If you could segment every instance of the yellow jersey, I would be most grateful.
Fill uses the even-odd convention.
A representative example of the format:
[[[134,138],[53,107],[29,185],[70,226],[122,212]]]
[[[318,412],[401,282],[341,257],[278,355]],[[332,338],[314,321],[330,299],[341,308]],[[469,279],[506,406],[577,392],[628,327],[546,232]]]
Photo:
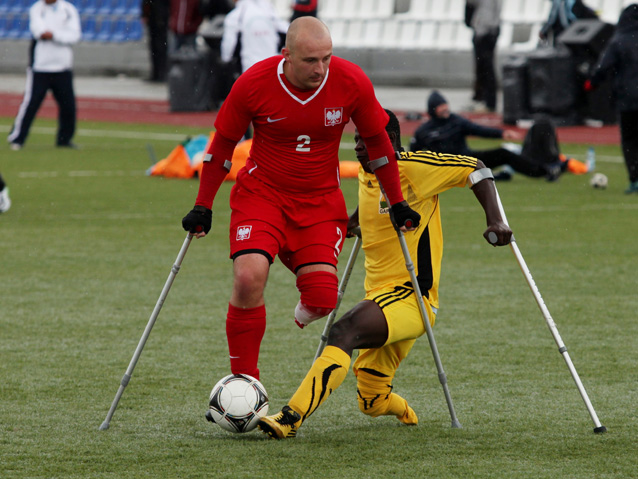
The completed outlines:
[[[477,159],[472,157],[420,151],[418,152],[401,152],[398,162],[402,192],[410,207],[421,215],[421,223],[416,230],[404,233],[421,292],[434,308],[438,308],[438,288],[443,250],[443,239],[440,213],[439,194],[453,187],[465,187],[469,174],[476,169]],[[367,294],[380,290],[411,283],[400,244],[389,217],[389,208],[374,174],[368,173],[359,168],[359,219],[362,235],[362,246],[365,253],[365,288]]]

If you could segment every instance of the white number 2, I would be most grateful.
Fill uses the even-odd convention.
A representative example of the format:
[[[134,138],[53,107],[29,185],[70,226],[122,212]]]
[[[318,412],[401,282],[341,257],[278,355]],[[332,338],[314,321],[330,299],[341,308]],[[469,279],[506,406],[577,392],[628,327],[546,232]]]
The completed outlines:
[[[334,248],[335,250],[334,255],[335,253],[335,258],[338,258],[338,255],[340,251],[340,247],[342,242],[343,242],[343,234],[340,228],[336,227],[338,239],[337,241]]]
[[[298,144],[296,148],[296,151],[301,152],[308,152],[310,151],[310,147],[306,145],[309,145],[311,140],[309,136],[307,135],[300,135],[296,140],[302,142]]]

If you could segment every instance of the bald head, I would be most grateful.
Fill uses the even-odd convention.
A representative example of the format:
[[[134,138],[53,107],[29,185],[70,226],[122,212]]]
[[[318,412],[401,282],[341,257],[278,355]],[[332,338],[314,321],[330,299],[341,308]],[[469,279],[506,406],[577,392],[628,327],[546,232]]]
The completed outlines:
[[[287,79],[296,87],[305,90],[317,88],[322,84],[327,73],[332,55],[332,42],[329,30],[324,23],[314,17],[306,16],[298,18],[291,23],[287,32],[285,47],[281,50],[285,60],[284,67],[284,73]]]
[[[303,45],[324,44],[329,43],[331,48],[332,43],[329,30],[323,22],[312,16],[306,16],[295,19],[289,26],[286,36],[285,48],[294,53],[298,46]]]

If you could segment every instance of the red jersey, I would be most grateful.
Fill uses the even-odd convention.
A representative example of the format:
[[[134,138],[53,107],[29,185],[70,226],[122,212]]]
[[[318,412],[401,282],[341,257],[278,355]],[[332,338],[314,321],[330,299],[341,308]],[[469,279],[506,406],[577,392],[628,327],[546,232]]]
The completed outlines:
[[[253,143],[246,166],[247,172],[264,183],[286,193],[311,196],[328,192],[340,187],[338,152],[344,126],[352,119],[362,137],[370,137],[384,132],[388,117],[376,99],[372,84],[360,67],[346,60],[333,56],[323,82],[317,89],[309,91],[298,90],[286,80],[283,71],[284,60],[282,56],[276,56],[257,63],[239,77],[221,108],[215,122],[216,131],[230,140],[239,141],[252,120],[254,131]]]

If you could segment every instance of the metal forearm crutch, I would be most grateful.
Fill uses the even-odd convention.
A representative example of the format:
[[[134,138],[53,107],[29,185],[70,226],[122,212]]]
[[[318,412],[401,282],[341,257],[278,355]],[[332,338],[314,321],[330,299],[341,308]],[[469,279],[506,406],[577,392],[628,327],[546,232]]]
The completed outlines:
[[[517,245],[514,237],[512,235],[510,246],[516,258],[521,270],[550,330],[557,345],[559,353],[562,355],[575,383],[586,406],[593,422],[595,426],[594,433],[602,433],[606,432],[606,427],[602,425],[593,407],[586,391],[572,362],[570,357],[557,329],[556,325],[548,309]],[[504,222],[509,225],[497,190],[495,189],[499,209]],[[488,236],[489,242],[494,243],[497,241],[496,234],[492,232]]]
[[[103,430],[108,429],[112,417],[116,409],[122,395],[131,378],[134,369],[161,309],[174,280],[176,276],[193,237],[192,233],[188,233],[179,252],[177,257],[152,313],[142,336],[120,384],[119,388],[104,421],[98,429]]]
[[[335,307],[328,317],[325,324],[313,363],[321,354],[327,343],[328,335],[336,317],[338,309],[342,299],[359,251],[361,247],[361,230],[357,227],[354,231],[356,237],[351,251],[350,256],[339,284],[338,291],[338,299]]]
[[[447,383],[447,378],[442,365],[434,336],[417,278],[415,270],[405,238],[402,232],[393,220],[393,224],[397,233],[406,264],[414,290],[421,315],[426,331],[428,339],[438,374],[439,380],[442,386],[449,411],[451,419],[451,428],[461,428],[462,427],[456,416],[454,407]],[[382,186],[381,189],[389,207],[390,202]]]

